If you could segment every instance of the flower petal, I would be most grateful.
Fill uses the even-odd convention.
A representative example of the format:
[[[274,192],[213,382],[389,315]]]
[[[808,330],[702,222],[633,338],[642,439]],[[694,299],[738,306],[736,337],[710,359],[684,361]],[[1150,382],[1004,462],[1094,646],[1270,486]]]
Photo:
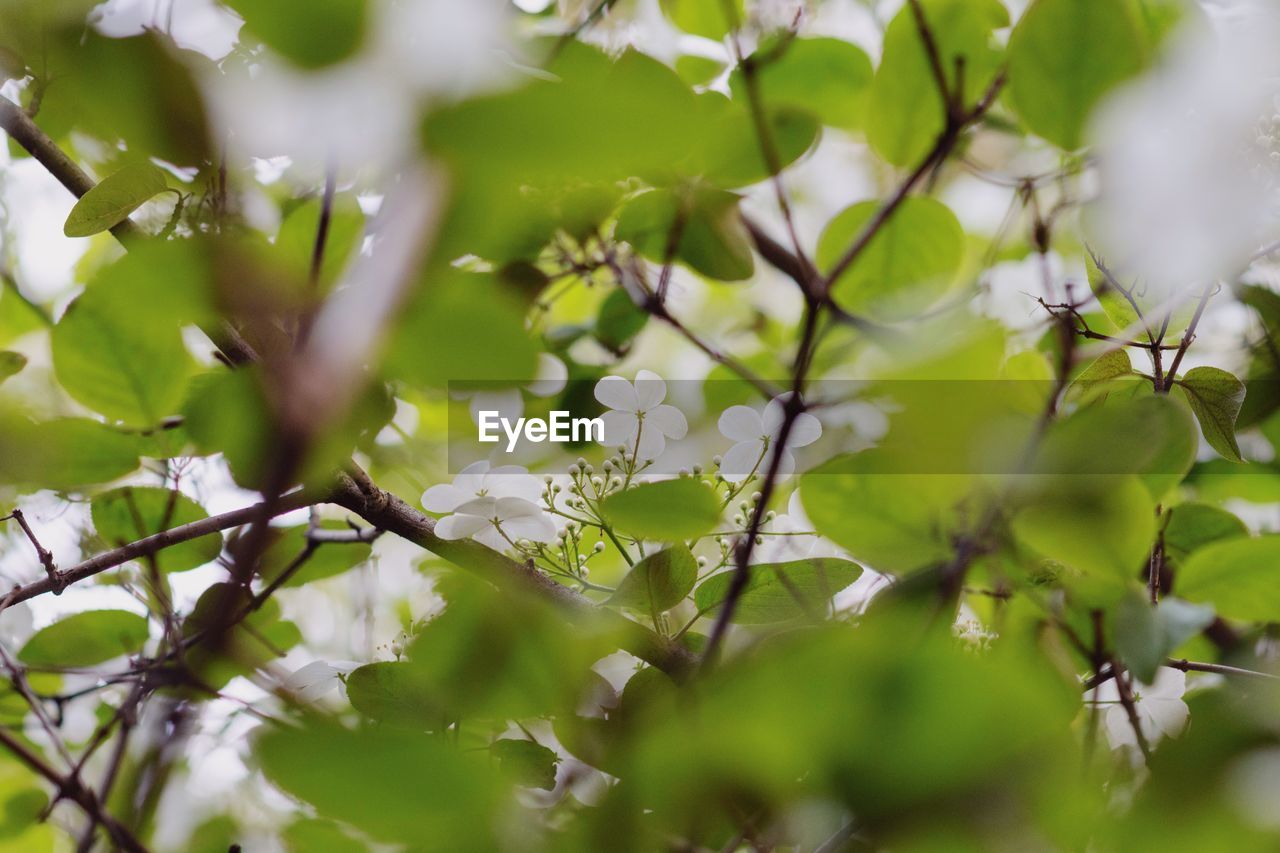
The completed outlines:
[[[497,499],[491,496],[474,498],[458,506],[454,512],[462,514],[478,516],[487,519],[495,518],[496,512]]]
[[[676,407],[663,404],[646,411],[645,420],[646,429],[654,429],[666,436],[675,439],[683,438],[687,434],[688,424],[685,415]]]
[[[718,421],[718,428],[725,437],[738,442],[757,440],[761,438],[765,433],[760,413],[750,407],[742,405],[736,405],[730,407],[723,412]]]
[[[760,458],[764,443],[758,437],[752,440],[744,440],[733,445],[723,457],[720,473],[730,482],[737,483],[746,479],[756,466]]]
[[[603,424],[603,438],[601,444],[609,448],[632,445],[639,424],[637,416],[633,413],[610,410],[603,413],[601,417]]]
[[[555,525],[549,516],[541,513],[535,516],[527,516],[508,519],[504,519],[500,524],[503,531],[513,540],[526,539],[538,542],[551,542],[556,539],[557,533]]]
[[[511,518],[538,516],[543,514],[543,510],[536,504],[518,497],[498,497],[495,502],[495,516],[504,521]]]
[[[610,375],[605,377],[598,381],[595,387],[594,394],[598,401],[609,408],[622,412],[637,412],[639,403],[636,388],[629,382],[622,377]]]
[[[538,367],[535,379],[524,386],[531,394],[541,397],[550,396],[560,392],[566,385],[569,371],[563,361],[548,353],[540,353],[538,357]]]
[[[489,526],[490,522],[480,516],[455,514],[442,519],[436,524],[435,532],[441,539],[452,540],[464,539]]]
[[[647,411],[659,405],[665,398],[667,389],[664,380],[657,374],[651,371],[642,369],[638,372],[634,386],[637,394],[639,411]]]
[[[519,498],[535,503],[540,499],[544,486],[541,480],[527,473],[525,468],[518,466],[502,466],[493,470],[485,477],[485,490],[491,496],[501,498]]]
[[[800,413],[794,422],[787,441],[787,448],[807,446],[815,441],[821,436],[822,430],[821,422],[814,416],[808,413]]]
[[[782,396],[772,398],[764,408],[762,416],[762,423],[765,434],[772,436],[777,435],[785,418],[785,410]]]
[[[490,470],[490,463],[486,460],[480,460],[466,466],[454,479],[453,485],[469,495],[474,496],[484,489],[484,475]]]
[[[426,510],[437,513],[452,512],[461,504],[474,497],[474,492],[469,493],[451,484],[438,484],[427,489],[422,496],[421,503]]]
[[[651,428],[646,425],[639,433],[639,445],[635,452],[635,456],[638,461],[655,460],[661,456],[665,449],[665,439],[659,430]]]

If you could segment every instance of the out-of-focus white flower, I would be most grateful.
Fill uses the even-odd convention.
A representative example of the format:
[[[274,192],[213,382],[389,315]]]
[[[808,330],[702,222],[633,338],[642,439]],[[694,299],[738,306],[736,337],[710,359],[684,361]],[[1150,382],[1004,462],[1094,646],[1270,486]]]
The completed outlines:
[[[524,411],[524,402],[521,389],[536,397],[548,397],[561,392],[567,383],[568,371],[563,361],[547,352],[538,355],[537,374],[533,380],[519,387],[470,392],[460,391],[453,394],[456,399],[470,399],[469,409],[473,420],[478,424],[480,411],[496,411],[500,416],[513,422],[522,416]]]
[[[33,615],[29,606],[23,602],[9,606],[0,612],[0,643],[4,643],[9,648],[20,648],[34,632]]]
[[[997,633],[986,628],[973,610],[966,604],[962,603],[958,609],[956,617],[952,627],[952,633],[968,647],[973,650],[983,650],[989,647],[990,643],[998,637]]]
[[[1116,96],[1100,113],[1095,133],[1103,180],[1095,232],[1104,256],[1119,276],[1139,279],[1151,304],[1196,294],[1203,286],[1242,267],[1262,244],[1276,239],[1280,218],[1276,203],[1280,177],[1280,55],[1274,48],[1280,36],[1280,14],[1272,4],[1239,2],[1231,19],[1220,19],[1217,29],[1183,33],[1163,66]]]
[[[498,550],[504,550],[521,538],[541,542],[551,542],[556,536],[556,526],[538,503],[544,486],[521,466],[500,466],[492,469],[486,460],[467,465],[455,478],[453,483],[433,486],[424,493],[421,504],[429,511],[453,513],[437,522],[435,533],[442,538],[451,540],[470,537]]]
[[[662,403],[666,396],[666,384],[657,374],[647,370],[639,370],[634,383],[615,375],[606,376],[597,383],[594,392],[596,399],[611,410],[603,413],[604,438],[601,443],[609,448],[625,446],[633,457],[640,461],[657,459],[664,451],[666,438],[679,439],[686,435],[688,428],[687,419],[678,408]]]
[[[342,676],[350,672],[359,665],[353,662],[329,662],[318,660],[301,667],[284,680],[282,686],[295,697],[305,702],[315,702],[340,686]]]
[[[1164,736],[1177,737],[1185,727],[1190,712],[1183,698],[1186,688],[1186,673],[1163,666],[1158,672],[1154,683],[1150,686],[1135,682],[1132,686],[1135,707],[1142,732],[1148,742],[1153,744]],[[1137,739],[1127,713],[1119,701],[1119,693],[1113,678],[1085,694],[1085,704],[1099,703],[1107,736],[1113,748],[1138,748]]]
[[[777,442],[785,417],[784,405],[781,398],[774,398],[761,410],[743,405],[736,405],[729,408],[719,417],[718,428],[724,436],[736,442],[724,455],[719,472],[730,482],[741,482],[757,471],[766,472],[771,464],[771,454],[778,451]],[[797,417],[787,438],[786,447],[782,448],[778,471],[778,476],[786,476],[795,471],[795,460],[790,448],[808,446],[820,437],[822,430],[820,421],[811,414],[801,413]]]
[[[369,50],[384,60],[386,66],[423,94],[436,97],[459,98],[495,86],[512,75],[510,53],[514,48],[510,5],[500,0],[472,0],[460,3],[455,0],[384,0],[379,6],[374,43]]]

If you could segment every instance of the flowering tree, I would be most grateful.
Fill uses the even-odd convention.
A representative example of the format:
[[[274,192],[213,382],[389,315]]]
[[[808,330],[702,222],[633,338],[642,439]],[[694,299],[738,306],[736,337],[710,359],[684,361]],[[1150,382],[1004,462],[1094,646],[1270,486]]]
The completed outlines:
[[[1280,568],[1280,470],[1280,304],[1274,258],[1280,236],[1280,18],[1266,3],[1174,0],[372,0],[15,0],[0,6],[0,122],[9,142],[0,173],[0,572],[0,850],[410,850],[1275,849],[1280,842]],[[555,414],[599,420],[600,431],[563,443],[477,442],[477,424]]]

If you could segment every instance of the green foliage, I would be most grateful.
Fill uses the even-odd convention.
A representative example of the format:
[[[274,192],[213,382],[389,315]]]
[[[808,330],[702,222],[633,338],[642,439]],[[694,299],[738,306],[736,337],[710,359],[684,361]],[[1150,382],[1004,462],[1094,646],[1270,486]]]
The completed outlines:
[[[167,189],[167,178],[162,170],[150,163],[129,164],[106,177],[78,200],[68,216],[63,230],[67,237],[87,237],[111,228],[128,218],[140,206]]]
[[[556,784],[556,774],[555,769],[558,759],[554,751],[532,741],[503,738],[496,741],[490,746],[490,751],[500,770],[520,786],[550,790],[554,789]]]
[[[21,372],[28,362],[28,358],[20,353],[9,351],[0,351],[0,382],[1,382]]]
[[[947,110],[927,48],[910,6],[905,4],[889,25],[884,42],[884,52],[871,88],[868,110],[876,119],[868,124],[868,141],[878,155],[895,166],[913,166],[922,160],[945,128]],[[925,0],[920,4],[934,40],[948,92],[955,93],[960,80],[958,68],[963,65],[963,103],[970,106],[992,82],[1000,63],[1000,54],[992,42],[992,29],[1008,26],[1008,12],[999,0]]]
[[[1243,521],[1225,510],[1211,505],[1199,503],[1185,503],[1172,508],[1165,526],[1163,536],[1166,552],[1177,559],[1183,559],[1200,548],[1218,541],[1247,536],[1249,531]]]
[[[857,580],[863,570],[856,563],[836,558],[814,558],[786,563],[763,564],[750,566],[748,580],[733,616],[735,622],[746,625],[772,624],[806,618],[820,619],[826,616],[828,605],[834,595]],[[729,591],[733,572],[725,572],[710,577],[697,587],[694,599],[700,613],[708,612],[722,605]]]
[[[1265,536],[1257,538],[1233,538],[1212,543],[1197,550],[1185,561],[1179,574],[1177,590],[1179,595],[1190,601],[1210,603],[1222,617],[1252,621],[1275,621],[1280,618],[1280,584],[1276,581],[1280,568],[1280,536]]]
[[[423,731],[438,725],[442,712],[416,667],[412,663],[399,661],[383,661],[363,665],[347,675],[346,684],[349,698],[353,707],[363,715],[378,723]]]
[[[136,614],[120,610],[89,610],[70,615],[44,628],[31,637],[17,654],[18,660],[30,666],[49,667],[88,667],[139,651],[148,637],[147,619]]]
[[[1165,598],[1155,607],[1143,596],[1132,591],[1120,601],[1113,613],[1115,624],[1116,647],[1123,661],[1143,683],[1154,683],[1158,669],[1172,652],[1214,620],[1214,610],[1210,606],[1194,605],[1176,598]]]
[[[649,315],[635,304],[625,290],[616,289],[605,298],[601,305],[595,321],[594,332],[596,339],[609,350],[616,353],[625,353],[630,344],[643,329],[647,323]]]
[[[618,529],[628,534],[649,540],[670,541],[693,539],[713,529],[721,517],[721,507],[713,492],[701,483],[689,478],[647,483],[612,495],[603,502],[602,507],[607,519]]]
[[[353,730],[322,720],[310,720],[300,727],[270,728],[255,743],[255,753],[268,779],[285,791],[316,807],[322,813],[350,823],[384,842],[408,844],[427,849],[460,849],[493,845],[486,837],[495,825],[493,821],[498,802],[487,768],[474,757],[458,751],[442,740],[388,727]]]
[[[1210,445],[1227,459],[1236,462],[1243,462],[1235,432],[1236,421],[1245,397],[1245,385],[1233,375],[1221,369],[1210,367],[1196,367],[1177,380],[1177,385],[1184,393],[1199,423],[1204,436]]]
[[[942,203],[929,198],[911,198],[905,201],[871,240],[857,262],[841,275],[834,286],[833,294],[847,310],[872,312],[877,316],[893,319],[909,316],[927,307],[949,288],[962,260],[964,247],[964,232],[954,214]],[[877,215],[881,202],[867,201],[853,205],[834,217],[823,232],[818,245],[817,262],[822,269],[830,271],[851,247]]]
[[[111,547],[119,547],[139,539],[179,526],[207,518],[207,513],[195,501],[173,490],[150,487],[125,487],[104,493],[93,500],[91,507],[92,520],[100,538]],[[217,558],[221,549],[221,538],[215,535],[195,539],[174,545],[146,559],[153,562],[160,572],[181,572],[196,568]]]
[[[718,40],[727,35],[743,18],[745,14],[743,0],[713,0],[709,3],[702,0],[661,0],[661,8],[674,25],[691,34]]]
[[[808,111],[826,125],[845,130],[854,130],[862,127],[868,93],[873,77],[871,61],[863,50],[841,39],[829,38],[786,38],[776,45],[767,43],[750,59],[756,64],[761,99],[768,105],[787,106]],[[743,101],[749,97],[742,69],[736,69],[728,80],[735,99]]]
[[[616,234],[619,239],[629,242],[643,255],[659,263],[677,259],[709,278],[727,281],[749,279],[755,269],[750,238],[738,214],[738,197],[731,193],[701,186],[684,190],[657,190],[639,195],[624,206],[619,216]]]
[[[677,545],[652,554],[639,561],[622,580],[609,600],[610,604],[635,610],[644,613],[655,613],[668,610],[680,602],[692,591],[697,579],[697,566],[696,559],[686,546]]]
[[[1031,131],[1067,150],[1080,148],[1092,109],[1114,87],[1137,73],[1144,65],[1148,48],[1130,3],[1119,0],[1036,0],[1015,28],[1009,44],[1010,99]]]
[[[365,0],[230,0],[228,5],[243,17],[248,30],[287,59],[305,68],[319,68],[339,61],[353,54],[363,41],[368,13]]]

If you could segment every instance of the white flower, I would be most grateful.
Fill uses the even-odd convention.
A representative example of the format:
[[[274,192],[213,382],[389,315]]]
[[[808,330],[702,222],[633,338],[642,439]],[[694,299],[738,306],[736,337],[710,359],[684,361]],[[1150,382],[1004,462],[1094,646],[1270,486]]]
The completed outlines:
[[[473,421],[478,424],[480,411],[497,411],[501,417],[514,422],[524,414],[524,402],[521,389],[536,397],[548,397],[558,393],[565,387],[569,372],[563,361],[546,352],[538,355],[538,366],[535,378],[519,387],[469,392],[465,391],[455,392],[452,396],[456,399],[470,399],[470,411]]]
[[[455,478],[453,483],[433,486],[423,494],[422,504],[428,511],[453,513],[437,522],[435,533],[443,539],[455,540],[471,537],[497,550],[505,550],[514,542],[521,539],[543,542],[554,541],[557,527],[538,504],[544,485],[520,466],[500,466],[492,469],[486,460],[467,465]]]
[[[34,632],[34,624],[32,611],[26,603],[19,603],[8,607],[0,612],[0,642],[4,643],[11,648],[20,648]]]
[[[340,685],[341,676],[352,671],[359,665],[353,662],[338,662],[334,663],[318,660],[301,667],[285,679],[282,686],[296,698],[305,702],[314,702],[322,698]]]
[[[663,404],[666,394],[666,384],[657,374],[647,370],[640,370],[634,383],[614,374],[603,378],[595,386],[595,398],[610,409],[602,415],[604,426],[604,439],[601,443],[610,448],[621,446],[627,447],[630,455],[640,462],[657,459],[665,448],[665,438],[681,439],[687,434],[688,425],[684,414],[674,406]]]
[[[731,406],[721,416],[718,423],[720,432],[726,437],[736,442],[723,457],[720,473],[730,482],[741,482],[757,470],[763,474],[771,464],[772,456],[766,456],[766,450],[774,449],[785,418],[784,404],[781,397],[771,400],[762,411],[743,405]],[[795,460],[790,448],[807,446],[817,440],[821,434],[821,424],[817,418],[807,413],[801,413],[795,420],[779,461],[778,476],[787,476],[795,470]]]
[[[1164,736],[1177,737],[1185,727],[1190,712],[1182,698],[1186,689],[1186,673],[1163,666],[1158,672],[1154,684],[1146,685],[1136,682],[1132,684],[1135,708],[1141,729],[1148,743],[1154,743]],[[1114,749],[1126,747],[1137,749],[1137,740],[1127,713],[1119,700],[1119,693],[1113,678],[1085,694],[1086,703],[1099,703],[1108,739]]]

